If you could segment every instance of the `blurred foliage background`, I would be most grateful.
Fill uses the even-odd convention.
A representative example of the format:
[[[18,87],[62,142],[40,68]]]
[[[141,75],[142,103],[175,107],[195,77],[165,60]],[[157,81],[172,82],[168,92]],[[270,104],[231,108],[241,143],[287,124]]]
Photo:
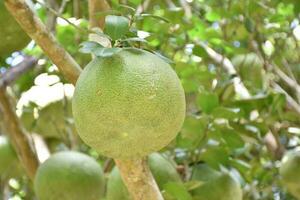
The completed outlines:
[[[177,138],[166,148],[161,151],[177,163],[177,169],[185,183],[184,188],[174,185],[163,188],[165,194],[173,196],[174,199],[185,200],[194,199],[190,190],[196,185],[190,179],[193,168],[200,163],[205,163],[216,170],[229,172],[243,187],[243,200],[294,199],[282,184],[278,169],[282,158],[286,151],[293,150],[299,146],[300,120],[300,0],[144,0],[110,0],[111,10],[98,15],[122,15],[130,19],[130,28],[119,42],[121,46],[133,46],[154,52],[172,61],[172,65],[180,78],[186,93],[187,111],[184,125]],[[83,144],[76,135],[71,112],[70,103],[74,87],[68,83],[35,43],[31,41],[25,48],[0,58],[0,70],[2,74],[29,56],[37,57],[38,61],[36,66],[21,76],[8,90],[16,108],[17,113],[27,131],[43,136],[51,152],[67,149],[76,149],[91,155],[104,165],[110,162]],[[57,6],[53,8],[59,16],[54,23],[47,19],[54,13],[49,10],[49,1],[33,1],[32,8],[56,36],[59,42],[75,59],[83,67],[90,61],[91,57],[80,52],[80,43],[88,39],[88,4],[86,0],[54,1]],[[1,188],[3,198],[16,199],[34,199],[34,195],[25,175],[11,176],[2,175]],[[106,173],[107,177],[112,167],[107,167]],[[4,133],[3,125],[0,132]]]

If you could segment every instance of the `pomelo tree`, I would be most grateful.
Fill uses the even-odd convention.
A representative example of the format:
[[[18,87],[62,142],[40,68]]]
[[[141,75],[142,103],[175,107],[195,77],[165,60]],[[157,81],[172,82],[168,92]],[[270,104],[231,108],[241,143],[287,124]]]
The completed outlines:
[[[279,199],[291,200],[299,199],[299,175],[300,95],[300,24],[299,20],[300,4],[298,0],[265,0],[249,1],[227,0],[83,0],[0,0],[0,199],[31,199],[49,200],[56,199],[127,200],[258,200]]]

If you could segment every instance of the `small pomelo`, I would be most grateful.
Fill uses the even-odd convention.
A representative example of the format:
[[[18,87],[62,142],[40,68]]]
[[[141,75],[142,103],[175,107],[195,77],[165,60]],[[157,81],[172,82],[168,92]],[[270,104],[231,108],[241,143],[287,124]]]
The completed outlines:
[[[34,181],[34,188],[37,196],[39,200],[56,200],[60,199],[67,200],[99,200],[103,194],[104,188],[104,177],[102,169],[96,161],[90,157],[82,153],[70,151],[65,151],[54,154],[39,167]]]
[[[279,171],[282,179],[282,182],[289,192],[293,195],[298,198],[300,198],[300,174],[299,170],[300,166],[300,151],[290,151],[292,152],[287,153],[283,158],[281,166]]]
[[[22,49],[29,43],[30,39],[28,35],[23,31],[19,25],[6,9],[3,0],[0,0],[0,25],[1,29],[0,34],[0,60],[5,58],[15,51],[21,50]]]
[[[102,154],[109,157],[122,159],[142,157],[158,150],[169,144],[171,140],[175,138],[183,123],[185,115],[185,99],[184,92],[179,79],[169,64],[157,56],[149,52],[142,50],[130,48],[126,48],[110,57],[100,58],[96,58],[85,67],[77,82],[73,99],[73,113],[75,121],[75,125],[82,140]]]
[[[149,156],[149,157],[148,161],[150,169],[160,189],[163,189],[163,187],[166,183],[171,182],[181,182],[181,179],[179,175],[176,170],[175,166],[172,162],[162,155],[158,153],[154,153]],[[124,184],[119,171],[117,167],[114,167],[114,168],[110,174],[107,185],[107,200],[131,200],[127,189],[125,185]]]
[[[215,170],[204,164],[199,165],[194,167],[192,175],[191,180],[198,181],[202,183],[199,187],[191,191],[196,200],[242,200],[242,190],[239,184],[228,174],[223,172],[219,172]]]

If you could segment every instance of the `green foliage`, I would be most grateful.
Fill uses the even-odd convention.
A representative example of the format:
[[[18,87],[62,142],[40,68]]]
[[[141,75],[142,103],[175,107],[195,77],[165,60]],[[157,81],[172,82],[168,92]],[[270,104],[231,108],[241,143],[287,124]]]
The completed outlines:
[[[196,195],[195,190],[201,188],[203,183],[213,177],[203,177],[228,170],[241,184],[244,200],[266,200],[273,199],[294,200],[298,193],[297,165],[285,166],[285,159],[281,160],[283,149],[294,151],[300,144],[299,135],[300,120],[299,113],[293,103],[299,106],[299,92],[296,86],[300,81],[300,29],[299,20],[300,4],[299,0],[257,0],[253,1],[225,0],[195,0],[191,1],[177,0],[160,1],[152,0],[147,4],[140,0],[110,0],[112,11],[99,13],[99,17],[107,15],[104,31],[98,29],[88,30],[88,0],[80,1],[80,12],[76,14],[74,1],[68,1],[62,14],[71,24],[59,18],[54,34],[60,43],[75,59],[83,68],[91,59],[90,52],[98,59],[110,59],[120,53],[122,47],[140,48],[155,54],[170,64],[177,74],[184,89],[186,100],[186,115],[183,126],[174,140],[162,150],[176,161],[184,183],[167,183],[160,187],[165,198],[169,200],[184,200],[197,199],[203,191]],[[45,138],[52,151],[73,148],[94,156],[102,164],[106,159],[84,144],[76,135],[74,128],[74,120],[70,113],[69,101],[62,100],[53,104],[55,109],[45,108],[32,101],[23,108],[21,117],[23,125],[29,132],[37,132]],[[21,52],[39,58],[39,65],[33,70],[23,75],[11,88],[11,95],[17,103],[34,84],[36,76],[41,73],[56,74],[64,84],[66,80],[36,44],[31,44]],[[14,32],[10,36],[20,46],[14,48],[4,56],[0,53],[0,65],[6,67],[18,59],[15,55],[7,59],[13,51],[22,49],[28,42],[28,37],[22,39],[24,34]],[[33,199],[28,182],[22,178],[16,178],[19,187],[10,187],[13,196],[16,192],[21,199]],[[189,181],[190,173],[198,163],[204,163],[214,170],[200,175],[203,179]],[[36,11],[42,20],[46,23],[48,12],[44,5],[36,4]],[[16,23],[5,19],[3,25],[0,19],[1,35],[7,27],[13,28]],[[122,113],[125,120],[136,106],[128,105],[129,111]],[[244,85],[250,94],[246,97],[241,92],[240,83]],[[139,146],[145,139],[145,131],[140,131],[141,137],[138,141]],[[105,112],[110,113],[112,109],[121,111],[126,108],[111,106],[110,110]],[[110,79],[105,84],[113,85],[115,80],[109,72]],[[107,119],[109,125],[114,128],[119,122],[113,123],[113,119]],[[5,47],[0,50],[6,52],[11,46],[2,41]],[[218,187],[210,198],[226,187]],[[50,100],[50,92],[46,92],[43,97]],[[103,109],[98,108],[99,115],[103,116]],[[135,61],[130,67],[137,65],[141,61]],[[209,185],[203,190],[210,190],[213,186]],[[286,179],[293,179],[294,183],[288,183]],[[99,126],[108,118],[103,117]],[[96,83],[92,82],[88,88],[92,88]],[[97,109],[92,109],[88,113],[95,113]],[[171,98],[166,104],[173,104]],[[109,172],[112,177],[116,170]],[[227,70],[232,63],[233,69]],[[109,103],[113,102],[115,97],[110,99]],[[118,185],[109,187],[118,189]],[[137,151],[135,144],[132,151]],[[0,67],[1,73],[6,69]],[[136,84],[129,88],[137,88]],[[56,85],[52,82],[49,87]],[[168,112],[164,112],[165,119]],[[58,4],[64,1],[58,0]],[[225,177],[224,182],[229,180]]]

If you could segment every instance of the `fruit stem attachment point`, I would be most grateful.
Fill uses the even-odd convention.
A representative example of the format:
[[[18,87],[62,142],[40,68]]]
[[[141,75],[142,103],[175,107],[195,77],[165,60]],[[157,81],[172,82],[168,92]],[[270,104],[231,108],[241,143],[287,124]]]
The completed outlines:
[[[163,200],[163,198],[157,185],[148,165],[147,158],[143,158],[141,159],[121,160],[115,159],[116,164],[120,171],[122,178],[124,182],[127,187],[130,194],[134,200]]]

